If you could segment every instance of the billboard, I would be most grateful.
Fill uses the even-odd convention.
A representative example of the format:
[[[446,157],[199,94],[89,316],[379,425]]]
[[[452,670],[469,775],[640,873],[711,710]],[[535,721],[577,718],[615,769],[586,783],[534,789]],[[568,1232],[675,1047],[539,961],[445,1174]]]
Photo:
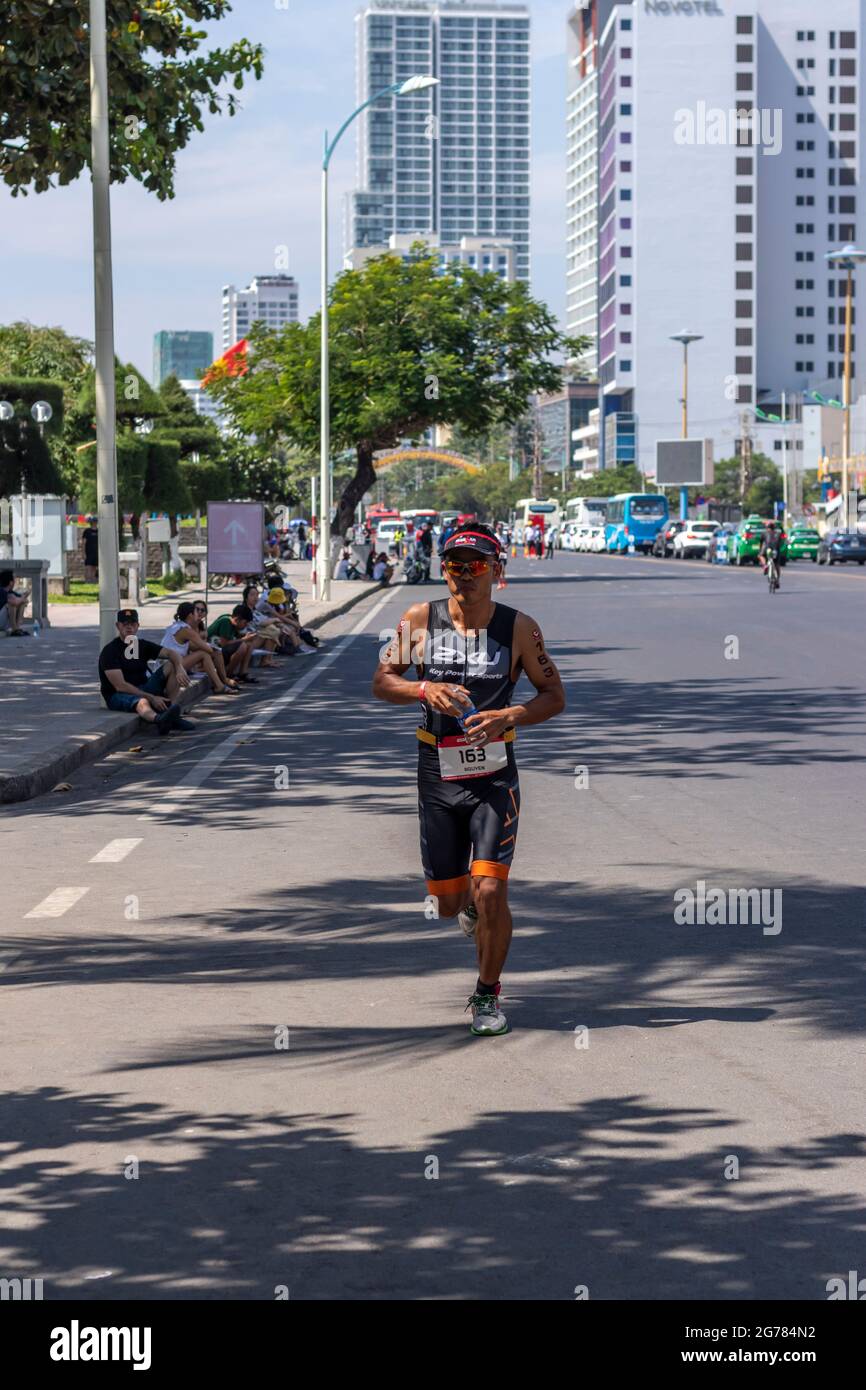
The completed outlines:
[[[710,486],[713,481],[713,466],[712,443],[711,439],[680,439],[676,440],[658,440],[656,446],[656,483],[658,487],[689,486]]]

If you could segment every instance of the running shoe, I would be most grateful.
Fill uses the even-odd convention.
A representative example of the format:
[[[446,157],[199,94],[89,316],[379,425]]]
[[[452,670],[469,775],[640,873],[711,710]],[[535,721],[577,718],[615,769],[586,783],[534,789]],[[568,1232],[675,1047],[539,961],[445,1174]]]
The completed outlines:
[[[466,908],[458,912],[458,922],[464,934],[470,939],[474,938],[478,917],[477,909],[473,904],[469,904]]]
[[[472,994],[466,1007],[472,1010],[471,1034],[478,1036],[492,1036],[507,1033],[508,1025],[506,1017],[499,1007],[498,998],[501,986],[497,985],[496,993],[491,995]]]

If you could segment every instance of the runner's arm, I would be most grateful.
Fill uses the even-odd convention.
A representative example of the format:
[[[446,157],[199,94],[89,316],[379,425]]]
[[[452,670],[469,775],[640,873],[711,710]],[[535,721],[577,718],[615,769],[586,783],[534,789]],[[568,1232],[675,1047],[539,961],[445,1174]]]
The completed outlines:
[[[383,653],[375,674],[372,688],[374,696],[387,702],[402,705],[415,703],[419,698],[419,681],[405,679],[404,673],[416,664],[413,658],[413,650],[420,651],[427,629],[429,603],[419,603],[411,606],[402,617],[395,635]]]

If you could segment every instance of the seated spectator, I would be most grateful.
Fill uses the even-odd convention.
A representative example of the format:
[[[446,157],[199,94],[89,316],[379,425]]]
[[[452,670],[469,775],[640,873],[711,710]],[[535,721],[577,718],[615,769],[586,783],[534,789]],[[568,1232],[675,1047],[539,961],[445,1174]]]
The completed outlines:
[[[269,654],[262,659],[262,668],[275,668],[278,664],[271,655],[280,647],[282,640],[282,632],[276,624],[266,622],[263,616],[256,614],[261,595],[256,584],[249,584],[243,589],[242,604],[251,610],[252,629],[258,639],[257,647]]]
[[[173,730],[188,731],[196,727],[193,723],[182,718],[180,706],[174,702],[180,690],[189,686],[190,679],[178,653],[138,636],[139,626],[138,613],[133,609],[122,609],[117,614],[116,626],[118,635],[100,651],[98,666],[101,694],[109,709],[137,713],[143,721],[155,724],[161,736]]]
[[[354,560],[350,547],[346,545],[341,552],[341,556],[336,573],[336,579],[351,580],[359,579],[363,577]]]
[[[195,601],[193,613],[193,625],[204,640],[208,643],[216,669],[222,680],[228,685],[240,689],[241,674],[245,674],[244,657],[247,667],[252,656],[252,645],[249,640],[243,649],[233,651],[226,657],[220,645],[209,638],[207,618],[208,606],[204,601]],[[240,658],[232,671],[227,670],[226,661],[236,654]]]
[[[14,570],[5,570],[0,573],[0,629],[6,628],[9,636],[20,637],[29,637],[33,635],[20,626],[30,597],[22,594],[12,587],[14,582]]]
[[[189,673],[201,671],[206,674],[210,682],[212,692],[216,694],[237,693],[238,687],[234,681],[223,680],[218,673],[210,645],[198,630],[194,603],[184,602],[179,605],[173,622],[166,630],[162,638],[163,648],[176,652]]]
[[[228,662],[228,670],[237,680],[246,684],[257,684],[256,679],[248,675],[248,668],[258,641],[258,634],[252,625],[253,614],[245,604],[239,604],[228,614],[216,619],[207,629],[207,636],[218,649],[224,661]]]
[[[305,644],[301,635],[300,624],[288,615],[285,590],[275,587],[260,599],[254,614],[254,621],[269,627],[275,626],[280,632],[281,650],[289,654],[312,655],[310,647]]]
[[[390,564],[388,555],[381,551],[374,562],[372,573],[372,578],[376,581],[385,584],[389,584],[394,572],[394,566]]]

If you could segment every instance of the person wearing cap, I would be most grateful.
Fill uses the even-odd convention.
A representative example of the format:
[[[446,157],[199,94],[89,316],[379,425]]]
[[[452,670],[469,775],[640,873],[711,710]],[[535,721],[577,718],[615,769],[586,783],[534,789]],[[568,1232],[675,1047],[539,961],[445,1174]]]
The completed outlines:
[[[311,655],[311,651],[304,643],[301,637],[299,624],[289,616],[286,605],[286,592],[281,588],[272,588],[258,602],[254,616],[263,631],[265,627],[276,630],[281,651],[291,654]]]
[[[141,719],[156,726],[161,736],[173,730],[186,731],[196,727],[193,723],[182,718],[180,707],[174,702],[180,690],[189,686],[190,678],[178,653],[139,636],[139,618],[136,610],[129,608],[118,611],[116,625],[118,635],[101,650],[98,663],[101,694],[109,709],[137,713]]]
[[[436,902],[439,917],[457,917],[464,934],[475,938],[479,975],[469,1002],[472,1034],[486,1036],[507,1033],[508,1023],[500,1007],[500,976],[510,946],[512,923],[507,896],[507,881],[515,847],[521,799],[514,750],[515,729],[547,721],[565,709],[565,696],[560,676],[548,653],[535,620],[492,599],[492,588],[501,573],[501,545],[490,528],[474,521],[456,530],[445,543],[442,561],[449,597],[438,602],[413,604],[403,616],[395,638],[378,666],[373,683],[373,695],[395,705],[412,705],[420,699],[418,794],[422,860],[429,894]],[[523,672],[538,693],[525,703],[512,703],[513,688]],[[414,665],[416,680],[405,677]]]

